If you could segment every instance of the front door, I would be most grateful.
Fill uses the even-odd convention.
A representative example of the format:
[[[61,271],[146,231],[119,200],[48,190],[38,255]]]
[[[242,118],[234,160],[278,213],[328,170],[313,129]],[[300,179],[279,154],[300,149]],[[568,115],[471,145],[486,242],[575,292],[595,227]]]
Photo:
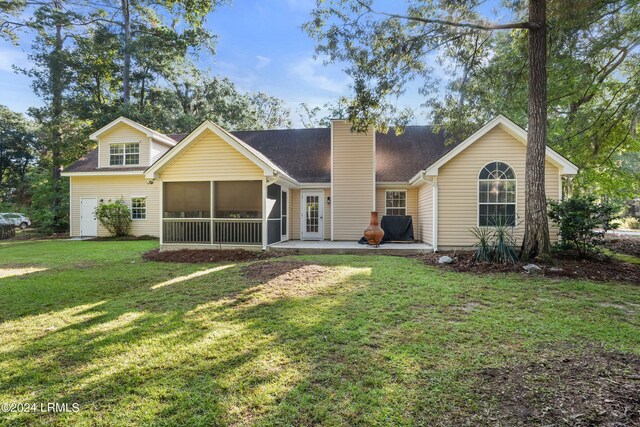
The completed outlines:
[[[301,191],[301,240],[322,240],[324,236],[324,218],[323,199],[324,195],[323,191]]]
[[[95,215],[95,211],[97,207],[97,198],[81,198],[80,203],[80,236],[97,236],[97,219]]]

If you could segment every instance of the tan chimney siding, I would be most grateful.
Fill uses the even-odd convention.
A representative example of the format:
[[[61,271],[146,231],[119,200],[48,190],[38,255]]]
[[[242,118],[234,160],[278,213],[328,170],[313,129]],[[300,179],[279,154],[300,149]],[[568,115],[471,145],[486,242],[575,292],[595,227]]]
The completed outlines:
[[[374,209],[375,201],[375,134],[372,129],[365,133],[351,133],[351,125],[344,121],[333,121],[332,126],[332,196],[331,205],[333,228],[332,240],[356,240],[363,236],[364,229],[370,224],[370,212]]]

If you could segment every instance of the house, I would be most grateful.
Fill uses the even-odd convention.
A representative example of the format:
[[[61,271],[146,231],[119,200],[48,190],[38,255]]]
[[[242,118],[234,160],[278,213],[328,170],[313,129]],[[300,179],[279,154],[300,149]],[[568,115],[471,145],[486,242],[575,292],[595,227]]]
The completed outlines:
[[[229,132],[208,120],[188,135],[165,135],[125,118],[119,118],[91,135],[98,147],[66,169],[62,175],[70,177],[70,232],[72,236],[106,235],[106,231],[97,222],[93,213],[99,203],[123,198],[132,208],[132,234],[159,236],[162,248],[201,247],[243,247],[262,248],[286,240],[356,241],[369,224],[371,210],[384,215],[411,215],[415,238],[432,246],[434,250],[467,247],[475,243],[468,229],[477,226],[492,226],[498,221],[513,226],[515,238],[521,239],[523,233],[526,132],[504,116],[498,116],[465,140],[445,145],[445,137],[426,126],[410,126],[400,135],[375,132],[352,133],[348,122],[333,120],[331,128]],[[546,195],[553,200],[561,197],[562,180],[577,173],[576,166],[548,147],[546,153]],[[557,230],[552,229],[552,239],[557,239]]]

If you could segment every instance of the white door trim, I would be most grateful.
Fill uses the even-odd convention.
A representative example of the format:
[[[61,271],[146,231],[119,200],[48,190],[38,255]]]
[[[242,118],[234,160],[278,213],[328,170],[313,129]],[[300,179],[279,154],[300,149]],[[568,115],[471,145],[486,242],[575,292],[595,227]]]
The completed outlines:
[[[98,223],[97,219],[93,213],[91,216],[91,224],[87,226],[85,231],[85,222],[83,216],[83,200],[90,200],[94,201],[95,206],[97,209],[98,203],[97,197],[81,197],[80,200],[80,236],[94,237],[98,235]]]
[[[281,223],[280,227],[281,241],[285,241],[289,240],[289,231],[291,226],[290,211],[291,200],[290,195],[289,188],[281,187],[280,202],[281,200]],[[282,235],[282,217],[286,216],[286,227],[287,233]],[[287,202],[286,210],[282,208],[283,200],[282,193],[286,193]]]
[[[301,240],[324,240],[324,190],[302,190],[300,199],[301,203],[300,230],[300,236]],[[306,227],[307,223],[306,219],[306,196],[318,196],[318,232],[307,232]]]

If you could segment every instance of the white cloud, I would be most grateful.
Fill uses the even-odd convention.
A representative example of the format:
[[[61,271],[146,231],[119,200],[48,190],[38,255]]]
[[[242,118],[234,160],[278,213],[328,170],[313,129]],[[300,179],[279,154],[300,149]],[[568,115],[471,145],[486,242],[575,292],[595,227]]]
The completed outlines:
[[[27,63],[28,59],[26,54],[20,50],[14,49],[0,49],[0,71],[13,73],[14,71],[13,66],[24,67]]]
[[[256,69],[259,70],[267,66],[272,60],[271,58],[259,55],[255,57],[257,60]]]
[[[323,67],[323,65],[321,60],[307,57],[293,64],[290,71],[293,76],[319,89],[335,93],[344,93],[346,90],[346,80],[339,81],[335,79],[330,78],[318,71]]]

